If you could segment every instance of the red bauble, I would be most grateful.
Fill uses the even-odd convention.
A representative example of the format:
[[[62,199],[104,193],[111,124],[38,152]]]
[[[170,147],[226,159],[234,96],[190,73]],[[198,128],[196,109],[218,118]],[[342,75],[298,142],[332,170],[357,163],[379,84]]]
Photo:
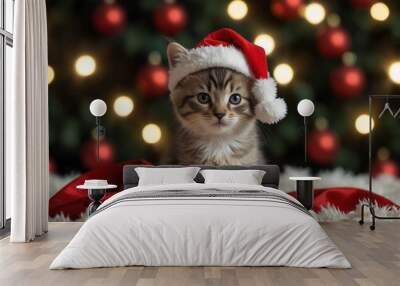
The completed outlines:
[[[165,3],[158,7],[154,12],[153,18],[156,28],[162,33],[168,36],[175,36],[185,28],[187,21],[187,15],[186,11],[182,5],[176,4]]]
[[[168,84],[168,72],[165,66],[159,65],[147,65],[140,71],[137,77],[137,85],[140,90],[145,96],[154,97],[162,96],[166,93]]]
[[[95,11],[93,17],[93,22],[96,29],[100,32],[107,35],[114,35],[122,31],[126,23],[126,19],[125,12],[119,5],[113,4],[103,4],[98,7]]]
[[[328,58],[333,58],[341,56],[345,52],[350,48],[350,38],[346,30],[342,28],[338,27],[329,27],[320,32],[317,38],[317,45],[319,50],[322,55]]]
[[[301,7],[304,5],[304,0],[273,0],[271,3],[271,9],[273,14],[278,17],[287,20],[293,20],[299,18],[300,14],[299,12]]]
[[[375,162],[372,168],[372,175],[375,177],[384,174],[397,177],[398,176],[400,171],[399,167],[395,161],[391,160],[379,160]]]
[[[99,163],[97,163],[97,140],[92,140],[87,142],[82,146],[80,155],[82,164],[89,169],[93,169],[101,166],[108,163],[112,162],[114,158],[114,152],[113,148],[109,142],[105,140],[101,140],[99,146]]]
[[[339,144],[336,135],[332,131],[328,130],[317,130],[312,132],[309,136],[308,149],[308,154],[312,162],[319,164],[327,164],[332,163],[335,158],[337,154]]]
[[[338,96],[348,98],[359,96],[362,92],[365,86],[365,77],[363,71],[359,68],[352,66],[343,66],[333,70],[330,76],[330,85],[334,93]]]
[[[375,2],[377,1],[375,0],[351,0],[351,4],[355,6],[362,7],[369,7]]]

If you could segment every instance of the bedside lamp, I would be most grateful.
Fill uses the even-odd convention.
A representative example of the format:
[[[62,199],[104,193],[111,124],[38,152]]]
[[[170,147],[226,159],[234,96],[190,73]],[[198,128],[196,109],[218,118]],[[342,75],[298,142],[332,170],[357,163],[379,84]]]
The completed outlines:
[[[107,106],[105,102],[104,101],[99,99],[95,99],[90,103],[90,107],[89,108],[92,115],[95,116],[96,120],[96,124],[97,144],[97,154],[96,152],[97,163],[99,163],[99,149],[100,131],[100,127],[101,129],[100,122],[100,117],[101,117],[105,114],[107,110]]]
[[[84,184],[78,185],[77,189],[87,190],[88,196],[92,202],[89,205],[87,209],[89,216],[94,213],[101,204],[101,202],[104,197],[107,190],[115,189],[117,186],[109,183],[105,180],[101,179],[90,179],[84,181]],[[90,104],[89,110],[92,115],[95,116],[96,120],[97,147],[97,152],[96,156],[98,164],[100,160],[99,155],[99,150],[100,130],[102,127],[100,124],[100,118],[105,114],[107,110],[107,106],[104,101],[99,99],[94,99]]]
[[[307,117],[311,116],[314,112],[315,108],[313,103],[312,101],[307,99],[303,99],[298,103],[297,108],[298,113],[304,118],[304,156],[305,164],[307,164]]]

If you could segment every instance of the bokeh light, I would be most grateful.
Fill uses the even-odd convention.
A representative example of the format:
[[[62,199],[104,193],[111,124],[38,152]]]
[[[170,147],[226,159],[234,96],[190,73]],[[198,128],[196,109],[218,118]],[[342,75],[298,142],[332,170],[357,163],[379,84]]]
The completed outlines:
[[[388,72],[389,77],[394,83],[399,84],[400,84],[400,61],[395,61],[397,62],[393,62],[389,67]]]
[[[326,14],[326,10],[325,9],[321,4],[314,2],[307,5],[304,11],[304,16],[306,20],[310,23],[314,25],[320,24],[325,18]]]
[[[286,85],[290,83],[292,80],[294,76],[294,72],[292,68],[289,64],[284,63],[280,63],[282,64],[277,65],[274,70],[273,72],[274,78],[278,83],[282,85]]]
[[[314,124],[315,124],[315,126],[318,130],[322,130],[327,129],[328,125],[328,120],[324,117],[320,116],[322,117],[317,117]]]
[[[369,118],[370,118],[368,114],[362,114],[358,116],[355,121],[355,127],[358,133],[359,132],[361,134],[368,134],[369,132]],[[375,129],[374,128],[374,123],[375,125],[373,118],[371,118],[371,130]]]
[[[230,17],[234,20],[241,20],[247,15],[248,11],[248,7],[246,3],[244,1],[240,0],[235,0],[230,2],[227,8],[227,12]]]
[[[340,26],[341,20],[340,16],[336,14],[329,14],[331,15],[327,16],[327,24],[331,27],[336,27]]]
[[[384,160],[388,160],[390,157],[390,152],[386,147],[382,147],[378,149],[377,155],[378,159],[384,161]]]
[[[119,96],[118,96],[114,102],[113,107],[116,114],[121,117],[125,117],[131,114],[134,109],[134,104],[133,100],[130,97],[123,95]]]
[[[390,14],[390,12],[389,8],[385,3],[381,2],[376,2],[378,3],[373,4],[370,9],[370,14],[373,19],[377,21],[383,21],[387,20]]]
[[[145,142],[149,144],[153,144],[157,143],[161,140],[162,134],[161,130],[159,126],[153,123],[149,123],[143,128],[142,133],[142,137]]]
[[[92,56],[88,55],[82,55],[78,57],[75,62],[75,70],[78,75],[84,77],[92,75],[95,72],[96,68],[96,62],[95,60]]]
[[[53,81],[55,77],[55,72],[53,68],[49,65],[48,68],[48,85],[50,85]]]
[[[153,52],[150,52],[148,56],[148,60],[151,65],[160,65],[162,62],[162,60],[160,52],[156,51],[151,51]]]
[[[266,55],[270,55],[273,51],[275,47],[275,41],[273,37],[271,35],[267,34],[260,34],[255,38],[254,43],[257,45],[261,47],[265,50]]]
[[[357,60],[357,57],[355,53],[351,52],[347,51],[349,52],[345,52],[342,56],[342,60],[345,65],[349,65],[350,66],[355,64]]]

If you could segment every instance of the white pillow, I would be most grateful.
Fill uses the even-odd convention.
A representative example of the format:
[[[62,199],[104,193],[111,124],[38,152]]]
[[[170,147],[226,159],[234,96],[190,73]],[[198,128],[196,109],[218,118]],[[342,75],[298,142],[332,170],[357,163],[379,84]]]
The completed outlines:
[[[138,167],[134,169],[138,175],[139,179],[138,186],[154,185],[175,184],[195,183],[194,179],[198,173],[200,169],[199,167],[182,167],[160,168],[154,168]]]
[[[211,183],[227,183],[242,184],[257,185],[261,185],[264,176],[266,172],[261,170],[223,170],[207,169],[200,172],[204,178],[206,184]]]

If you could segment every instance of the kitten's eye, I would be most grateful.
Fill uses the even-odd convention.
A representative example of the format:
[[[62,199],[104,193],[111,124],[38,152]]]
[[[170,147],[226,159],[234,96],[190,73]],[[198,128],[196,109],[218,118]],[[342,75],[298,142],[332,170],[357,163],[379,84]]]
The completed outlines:
[[[236,105],[240,104],[241,100],[241,95],[236,93],[234,94],[232,94],[229,99],[229,102],[234,105]]]
[[[199,93],[197,96],[197,101],[198,99],[199,103],[204,104],[208,104],[210,101],[210,96],[206,93]]]

